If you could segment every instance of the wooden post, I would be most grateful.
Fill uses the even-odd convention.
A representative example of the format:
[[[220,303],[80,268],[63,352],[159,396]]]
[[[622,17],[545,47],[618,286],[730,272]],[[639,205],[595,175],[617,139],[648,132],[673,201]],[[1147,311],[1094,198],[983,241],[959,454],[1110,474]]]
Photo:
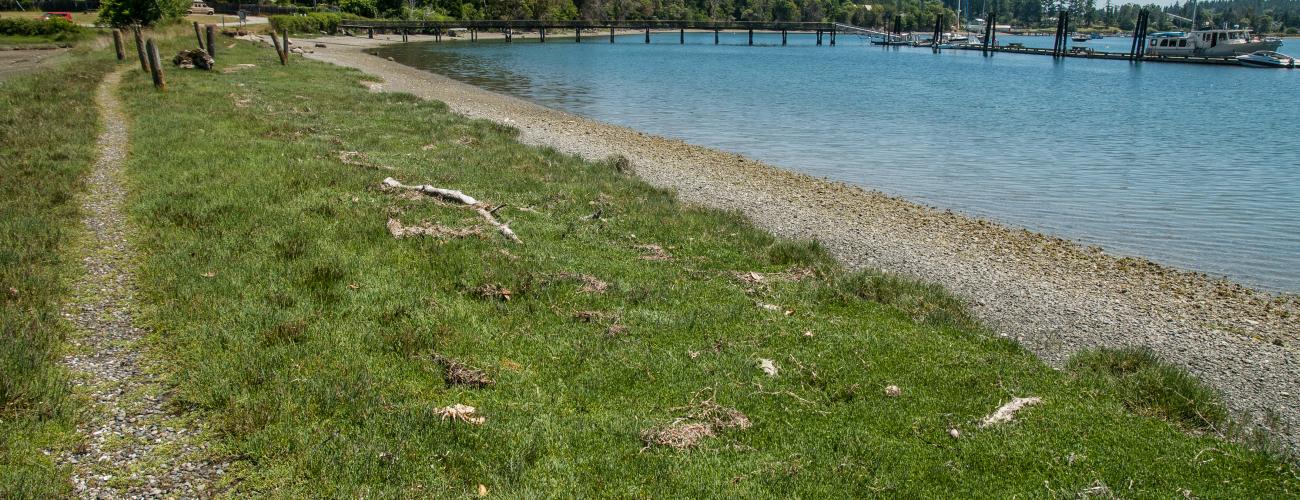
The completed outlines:
[[[367,31],[368,37],[369,39],[373,39],[374,37],[374,29],[372,28],[368,28]]]
[[[714,39],[715,45],[719,45],[719,29],[714,28]]]
[[[163,76],[160,59],[157,47],[151,38],[146,43],[150,66],[153,82],[158,89],[164,91],[166,90],[166,85]]]
[[[645,35],[644,40],[646,44],[650,44],[650,30],[647,26],[647,28],[645,28]]]
[[[748,30],[748,45],[752,46],[753,44],[753,30],[752,28]]]
[[[786,46],[787,44],[787,30],[783,29],[781,32],[782,38],[782,46]]]
[[[202,50],[205,49],[204,45],[204,41],[197,21],[192,22],[193,30],[197,40],[198,48]]]
[[[575,28],[576,43],[581,43],[582,37],[582,29],[580,28]]]
[[[216,42],[216,26],[211,24],[205,25],[206,42],[208,55],[215,59],[216,57],[215,50]]]
[[[546,39],[546,28],[542,26],[539,30],[540,36],[540,41],[541,43],[545,43]]]
[[[609,43],[613,44],[614,42],[615,44],[615,28],[611,26],[609,33]]]
[[[816,45],[820,47],[823,43],[823,34],[822,30],[816,30]]]
[[[125,59],[124,47],[123,44],[122,35],[119,30],[114,29],[112,33],[113,37],[115,52],[118,61],[121,61]]]
[[[150,73],[148,58],[146,54],[144,43],[142,39],[140,30],[138,26],[133,26],[133,34],[138,55],[142,69],[145,73]]]
[[[282,44],[277,34],[273,30],[270,34],[278,57],[282,65],[287,65],[287,50],[281,46]]]
[[[684,44],[684,28],[681,28],[679,32],[679,44],[685,45]]]
[[[836,31],[835,29],[831,29],[830,34],[830,46],[835,46],[836,44]]]

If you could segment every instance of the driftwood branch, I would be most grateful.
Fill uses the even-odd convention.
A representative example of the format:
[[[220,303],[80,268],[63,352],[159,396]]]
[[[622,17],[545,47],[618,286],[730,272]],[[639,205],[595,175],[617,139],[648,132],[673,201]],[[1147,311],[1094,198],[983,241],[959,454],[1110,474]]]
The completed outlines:
[[[516,243],[522,243],[521,239],[510,229],[508,225],[499,221],[494,214],[495,210],[489,210],[487,206],[474,198],[460,191],[434,187],[429,185],[406,185],[390,177],[383,180],[383,184],[389,188],[410,190],[418,192],[447,201],[463,205],[479,214],[486,222],[494,227],[505,237]]]

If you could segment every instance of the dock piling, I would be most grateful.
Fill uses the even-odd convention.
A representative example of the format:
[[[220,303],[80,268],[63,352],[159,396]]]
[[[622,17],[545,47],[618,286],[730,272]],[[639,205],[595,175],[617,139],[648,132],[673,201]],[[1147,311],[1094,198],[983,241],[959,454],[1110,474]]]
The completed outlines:
[[[753,29],[749,29],[748,32],[748,45],[752,46],[753,44]]]
[[[650,41],[650,28],[648,27],[646,29],[645,27],[644,43],[649,45]]]
[[[718,29],[714,29],[714,41],[715,45],[719,45],[719,31]]]

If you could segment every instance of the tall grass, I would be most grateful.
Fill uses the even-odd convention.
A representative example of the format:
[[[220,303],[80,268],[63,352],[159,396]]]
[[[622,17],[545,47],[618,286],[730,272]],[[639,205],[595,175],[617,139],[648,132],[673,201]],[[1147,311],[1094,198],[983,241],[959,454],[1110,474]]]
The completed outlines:
[[[69,239],[78,232],[79,205],[76,196],[81,190],[82,178],[94,160],[97,114],[93,100],[96,85],[113,65],[106,54],[80,55],[61,66],[0,83],[0,169],[0,498],[32,498],[59,495],[66,490],[66,481],[42,450],[68,437],[74,412],[68,399],[68,381],[58,362],[59,349],[68,327],[59,314],[76,261],[66,254]]]

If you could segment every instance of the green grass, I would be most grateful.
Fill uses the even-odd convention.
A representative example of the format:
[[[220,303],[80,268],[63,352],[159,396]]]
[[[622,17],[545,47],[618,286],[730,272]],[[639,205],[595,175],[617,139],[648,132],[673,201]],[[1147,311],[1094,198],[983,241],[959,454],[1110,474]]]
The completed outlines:
[[[1212,432],[1224,430],[1229,422],[1228,411],[1213,390],[1182,370],[1158,359],[1151,350],[1136,348],[1100,349],[1078,353],[1067,364],[1067,369],[1081,377],[1103,384],[1120,396],[1129,409],[1140,414],[1155,416],[1180,425],[1189,430]]]
[[[845,273],[814,244],[776,241],[735,214],[682,205],[673,196],[620,173],[617,162],[593,163],[518,144],[512,129],[450,115],[445,106],[405,95],[367,93],[358,72],[295,58],[287,68],[277,64],[271,49],[243,43],[218,55],[219,67],[251,62],[257,67],[231,73],[170,70],[168,93],[155,92],[140,71],[126,76],[122,93],[132,116],[131,219],[139,228],[142,317],[154,328],[149,341],[170,371],[178,406],[199,410],[234,458],[234,493],[285,496],[463,496],[484,485],[494,494],[513,496],[1071,496],[1102,484],[1121,496],[1287,496],[1300,490],[1293,464],[1248,447],[1185,431],[1158,413],[1134,411],[1124,392],[1092,379],[1050,369],[1011,342],[989,335],[968,319],[957,301],[936,288],[875,273]],[[480,220],[463,209],[379,190],[384,176],[456,189],[505,208],[497,212],[526,242],[515,246],[491,232],[463,239],[393,239],[384,227],[389,218],[467,228]],[[706,398],[746,414],[753,427],[725,429],[689,451],[644,446],[640,433],[697,411]],[[483,388],[447,384],[435,353],[485,371],[496,383]],[[1009,424],[981,430],[979,419],[1017,395],[1044,398]],[[442,420],[432,410],[457,403],[476,406],[487,421],[480,426]],[[739,279],[739,272],[788,273],[808,266],[820,270],[800,281]],[[339,161],[343,151],[363,152],[367,163],[394,170],[369,169]],[[583,292],[576,273],[609,283],[605,293]],[[649,243],[663,247],[671,260],[642,260]],[[771,379],[756,366],[761,358],[774,360],[781,372]],[[901,397],[884,396],[887,385],[901,386]]]
[[[69,239],[78,232],[79,205],[75,196],[81,189],[81,179],[93,161],[97,115],[93,100],[96,85],[112,66],[109,54],[79,55],[62,65],[0,83],[0,152],[0,498],[33,498],[59,495],[66,490],[66,479],[40,450],[51,448],[71,436],[74,415],[66,376],[56,357],[68,328],[59,313],[75,263],[67,254]]]

